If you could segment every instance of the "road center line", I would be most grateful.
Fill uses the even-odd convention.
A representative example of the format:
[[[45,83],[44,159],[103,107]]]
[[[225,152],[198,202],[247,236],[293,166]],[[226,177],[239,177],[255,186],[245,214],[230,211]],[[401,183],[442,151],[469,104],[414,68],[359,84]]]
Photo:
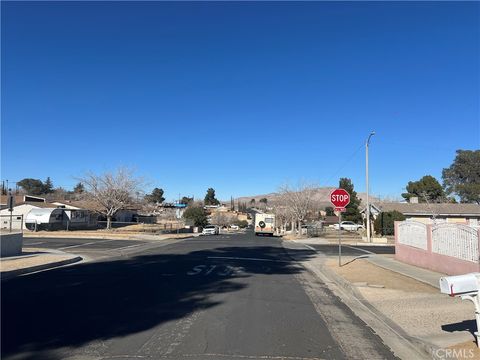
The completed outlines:
[[[89,245],[102,243],[114,241],[117,239],[114,240],[110,239],[111,240],[106,240],[91,242],[80,244],[74,245],[58,248],[58,250],[62,250],[67,249],[79,247]]]
[[[362,251],[368,254],[375,254],[375,253],[370,251],[359,248],[346,245],[341,245],[348,248],[353,249],[360,251]]]
[[[214,256],[210,256],[206,258],[215,259],[220,259],[239,260],[258,261],[277,262],[288,262],[290,261],[280,260],[267,259],[257,258],[253,258],[235,257],[230,257]]]
[[[305,247],[315,252],[317,251],[314,247],[310,246],[311,245],[304,244]]]
[[[111,249],[116,251],[130,248],[138,247],[146,244],[144,243],[140,243],[142,244],[136,244],[123,247],[119,248],[118,248]]]

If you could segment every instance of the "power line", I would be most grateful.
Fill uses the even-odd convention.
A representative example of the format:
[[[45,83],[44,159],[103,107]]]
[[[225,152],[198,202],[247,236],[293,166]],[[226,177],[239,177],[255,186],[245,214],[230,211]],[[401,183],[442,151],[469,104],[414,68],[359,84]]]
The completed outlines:
[[[345,167],[347,165],[356,157],[359,151],[363,148],[364,144],[362,143],[347,159],[324,183],[328,186],[329,182],[341,172]]]

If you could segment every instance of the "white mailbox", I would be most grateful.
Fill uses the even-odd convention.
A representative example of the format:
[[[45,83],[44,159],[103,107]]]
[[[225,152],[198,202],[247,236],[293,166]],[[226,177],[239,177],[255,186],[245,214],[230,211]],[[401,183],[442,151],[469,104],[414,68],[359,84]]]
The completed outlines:
[[[479,331],[480,321],[480,297],[479,293],[480,287],[480,273],[471,273],[467,274],[454,276],[449,276],[440,278],[440,289],[442,293],[452,296],[459,296],[463,300],[468,300],[472,301],[475,307],[475,314],[477,326],[477,332],[474,333],[477,339],[477,346],[480,347],[480,335]]]
[[[442,293],[447,294],[451,296],[458,296],[475,293],[478,293],[480,286],[480,273],[471,273],[462,275],[454,276],[449,276],[440,278],[440,289]]]

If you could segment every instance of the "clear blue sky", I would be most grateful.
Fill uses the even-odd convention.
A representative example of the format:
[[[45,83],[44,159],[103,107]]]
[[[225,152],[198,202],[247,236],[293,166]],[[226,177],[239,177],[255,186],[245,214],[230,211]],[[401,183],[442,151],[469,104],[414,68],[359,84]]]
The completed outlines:
[[[306,179],[324,185],[336,185],[340,176],[351,177],[358,191],[365,191],[363,144],[371,129],[377,132],[371,143],[371,192],[383,196],[399,196],[408,181],[430,174],[440,179],[442,168],[450,165],[457,149],[478,149],[480,145],[479,2],[304,2],[300,3],[144,2],[2,2],[2,85],[1,179],[18,180],[27,177],[44,179],[49,175],[56,186],[73,187],[76,177],[88,170],[100,172],[122,165],[131,166],[151,182],[147,190],[155,186],[164,188],[168,199],[190,194],[203,197],[208,187],[215,187],[219,198],[273,192],[282,182]]]

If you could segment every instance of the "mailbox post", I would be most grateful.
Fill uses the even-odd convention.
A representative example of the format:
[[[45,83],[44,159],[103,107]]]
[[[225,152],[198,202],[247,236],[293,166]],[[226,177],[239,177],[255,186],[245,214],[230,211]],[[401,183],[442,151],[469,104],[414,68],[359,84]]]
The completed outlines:
[[[459,297],[463,300],[467,300],[472,301],[475,307],[475,314],[477,330],[474,334],[477,341],[477,347],[480,347],[479,339],[480,337],[479,329],[480,321],[480,297],[479,293],[480,289],[480,273],[471,273],[469,274],[454,276],[449,276],[440,278],[440,287],[441,293],[447,294],[453,297]]]

